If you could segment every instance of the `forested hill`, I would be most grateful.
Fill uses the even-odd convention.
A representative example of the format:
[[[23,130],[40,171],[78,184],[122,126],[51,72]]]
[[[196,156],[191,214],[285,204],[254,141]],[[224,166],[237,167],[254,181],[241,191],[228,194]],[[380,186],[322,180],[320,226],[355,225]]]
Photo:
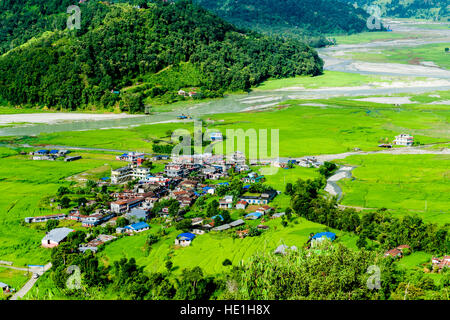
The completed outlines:
[[[323,63],[315,51],[303,43],[295,40],[284,40],[242,31],[187,0],[174,3],[158,1],[138,7],[128,3],[113,4],[91,1],[80,5],[82,13],[82,30],[55,30],[42,33],[26,43],[7,52],[0,57],[0,96],[13,105],[36,105],[69,109],[101,107],[110,109],[120,107],[121,111],[136,112],[143,111],[146,99],[159,99],[164,102],[174,102],[180,97],[177,93],[180,88],[197,88],[198,97],[210,97],[219,96],[226,90],[245,90],[270,77],[278,78],[299,75],[321,75]]]
[[[335,0],[194,0],[204,7],[214,12],[226,20],[238,26],[247,28],[269,34],[289,35],[295,37],[305,37],[316,36],[324,34],[345,34],[366,31],[366,20],[369,16],[364,10],[356,9],[351,5]]]
[[[444,21],[449,21],[450,17],[450,4],[448,0],[340,0],[340,1],[354,5],[360,8],[366,8],[372,5],[379,7],[382,15],[382,17],[415,18],[422,19],[430,19]]]

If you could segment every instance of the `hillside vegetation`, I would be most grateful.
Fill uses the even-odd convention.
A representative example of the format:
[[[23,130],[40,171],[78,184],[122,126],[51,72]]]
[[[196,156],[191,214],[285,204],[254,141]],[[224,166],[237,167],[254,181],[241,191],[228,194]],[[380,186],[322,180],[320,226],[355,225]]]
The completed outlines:
[[[82,28],[78,30],[58,30],[48,31],[18,47],[14,48],[0,57],[0,95],[12,105],[38,105],[73,110],[83,108],[117,108],[129,112],[140,112],[144,110],[144,99],[160,97],[165,104],[184,98],[177,95],[178,89],[195,87],[198,93],[197,98],[221,96],[225,91],[245,90],[269,78],[291,77],[297,75],[317,75],[322,73],[323,63],[315,51],[303,43],[295,40],[284,40],[242,31],[189,1],[180,1],[173,4],[158,1],[139,7],[124,3],[111,5],[94,2],[82,4]],[[166,74],[162,77],[157,77],[162,73]]]
[[[448,0],[371,0],[339,0],[346,3],[353,4],[360,8],[366,8],[371,5],[380,7],[381,15],[390,17],[405,18],[432,19],[437,20],[448,21],[450,14],[450,8]]]
[[[214,12],[226,20],[238,26],[258,31],[266,34],[287,36],[307,40],[318,46],[324,45],[326,41],[323,34],[348,34],[366,31],[366,20],[368,15],[363,9],[356,9],[351,5],[336,1],[324,0],[242,0],[238,1],[232,0],[194,0],[200,5]],[[311,41],[311,37],[316,38]]]

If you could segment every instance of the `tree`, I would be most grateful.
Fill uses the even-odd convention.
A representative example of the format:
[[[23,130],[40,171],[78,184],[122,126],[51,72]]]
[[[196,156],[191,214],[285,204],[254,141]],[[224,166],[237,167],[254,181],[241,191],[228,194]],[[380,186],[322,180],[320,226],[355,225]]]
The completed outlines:
[[[173,262],[170,260],[168,260],[165,264],[165,266],[169,273],[171,271],[173,266]]]
[[[141,166],[145,168],[149,168],[151,169],[153,168],[153,164],[152,161],[148,160],[146,160],[142,162]]]
[[[82,197],[80,198],[79,198],[76,200],[78,207],[82,207],[86,205],[87,201],[88,202],[86,198]]]
[[[325,163],[321,166],[320,166],[318,170],[320,174],[324,176],[325,178],[329,178],[337,169],[337,165],[331,162],[323,162]]]
[[[124,227],[128,225],[129,223],[129,221],[124,217],[118,217],[116,221],[116,226],[119,227],[123,228]]]
[[[356,246],[360,249],[368,247],[367,246],[367,241],[365,235],[361,234],[358,238],[356,242]]]
[[[261,235],[261,230],[256,227],[251,227],[248,234],[251,237],[255,237]]]
[[[225,259],[222,263],[223,266],[228,266],[232,265],[232,263],[229,259]]]
[[[285,187],[285,193],[289,195],[293,192],[293,187],[292,183],[287,183]]]
[[[160,238],[157,235],[151,234],[147,237],[146,244],[147,250],[149,251],[151,250],[151,246],[159,241]]]
[[[59,187],[57,193],[58,196],[62,196],[67,194],[70,193],[69,189],[67,187],[61,186],[63,187]]]
[[[46,227],[45,227],[47,232],[48,232],[58,227],[59,223],[59,221],[57,220],[48,220],[46,223]]]
[[[210,202],[207,206],[207,215],[208,217],[212,217],[218,214],[218,211],[219,203],[215,198],[214,200]]]
[[[60,206],[63,208],[68,208],[70,205],[71,200],[66,196],[64,196],[60,201]]]
[[[190,228],[192,225],[192,220],[190,219],[184,219],[174,225],[175,226],[177,230],[182,230],[184,232],[188,232]]]

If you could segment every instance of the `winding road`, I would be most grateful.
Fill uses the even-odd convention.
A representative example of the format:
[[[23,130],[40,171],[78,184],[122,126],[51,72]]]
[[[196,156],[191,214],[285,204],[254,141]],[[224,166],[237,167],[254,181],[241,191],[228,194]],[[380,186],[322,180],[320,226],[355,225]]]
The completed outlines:
[[[38,274],[40,276],[37,278],[31,277],[31,279],[18,291],[9,299],[12,300],[17,300],[22,298],[31,290],[34,285],[42,275],[52,267],[52,263],[49,263],[42,267],[37,266],[33,266],[28,268],[12,267],[14,266],[4,265],[0,265],[0,267],[23,271],[30,272],[34,274]]]

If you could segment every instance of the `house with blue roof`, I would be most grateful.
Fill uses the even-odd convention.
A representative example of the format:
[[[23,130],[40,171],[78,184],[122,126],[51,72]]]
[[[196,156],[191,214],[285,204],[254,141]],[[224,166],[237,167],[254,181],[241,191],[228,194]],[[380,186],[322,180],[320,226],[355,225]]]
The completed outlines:
[[[243,178],[244,183],[251,183],[251,184],[263,182],[265,179],[266,178],[262,175],[258,175],[258,173],[254,172],[252,172],[247,175],[247,176]]]
[[[222,215],[218,214],[220,215],[216,215],[210,218],[213,220],[216,220],[216,218],[219,218],[223,221],[224,220]]]
[[[218,183],[219,186],[223,186],[221,185],[225,186],[229,186],[229,183],[228,182],[224,182],[222,183]]]
[[[182,247],[190,246],[191,243],[196,236],[195,234],[191,233],[182,233],[177,236],[175,240],[175,245],[184,246]]]
[[[324,240],[333,241],[336,239],[336,234],[331,232],[321,232],[312,236],[310,240],[311,242],[311,248],[313,248],[323,242]]]
[[[150,229],[150,226],[145,222],[137,222],[139,223],[132,224],[122,228],[116,228],[116,233],[137,233],[145,231]]]
[[[245,219],[251,220],[255,220],[261,218],[262,215],[264,215],[260,212],[252,212],[254,213],[247,214],[245,217]]]

